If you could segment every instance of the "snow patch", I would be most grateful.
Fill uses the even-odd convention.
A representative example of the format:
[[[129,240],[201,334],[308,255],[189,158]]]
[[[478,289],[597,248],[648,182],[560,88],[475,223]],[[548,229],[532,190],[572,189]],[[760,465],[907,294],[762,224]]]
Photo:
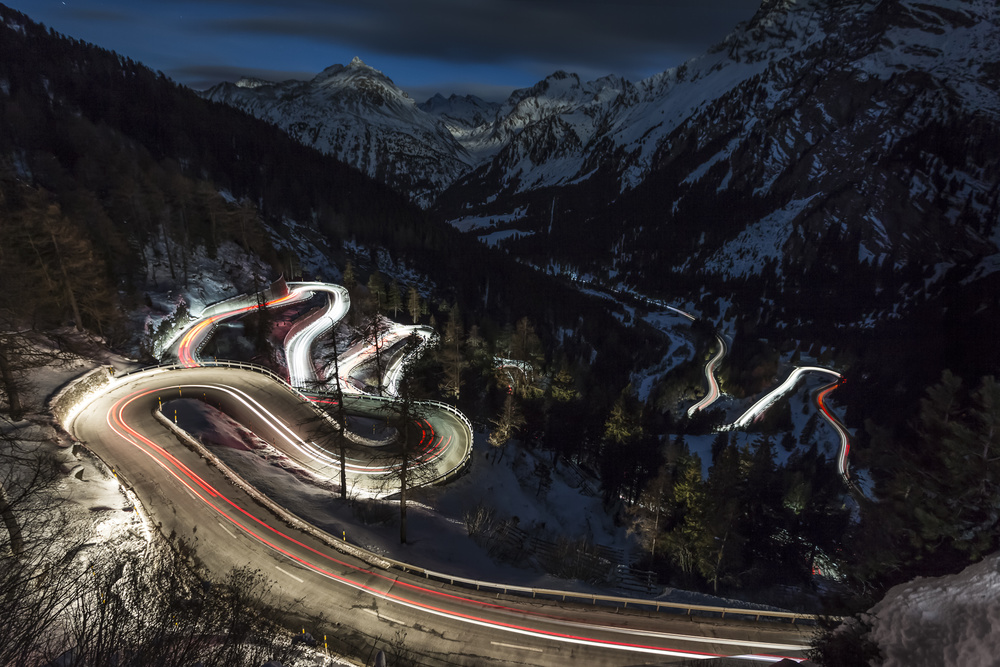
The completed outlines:
[[[884,599],[868,612],[874,616],[871,638],[878,644],[884,657],[883,667],[907,667],[911,665],[994,665],[1000,652],[1000,605],[995,604],[1000,594],[1000,555],[995,554],[957,574],[935,578],[919,578],[891,589]]]
[[[766,260],[780,260],[783,247],[791,234],[793,221],[817,195],[802,199],[794,200],[782,208],[756,222],[749,225],[732,240],[726,243],[705,262],[705,269],[713,273],[721,273],[731,277],[736,277],[760,274]]]

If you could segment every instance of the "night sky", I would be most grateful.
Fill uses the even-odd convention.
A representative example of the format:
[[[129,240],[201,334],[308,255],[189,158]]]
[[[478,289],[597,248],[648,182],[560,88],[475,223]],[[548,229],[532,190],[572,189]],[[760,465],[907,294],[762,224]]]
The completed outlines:
[[[756,10],[761,0],[409,0],[203,0],[196,2],[169,0],[4,0],[8,5],[65,34],[117,51],[196,89],[249,74],[270,80],[307,79],[332,64],[346,64],[355,56],[383,72],[419,102],[436,93],[473,93],[492,100],[502,100],[512,89],[529,86],[558,69],[578,73],[585,81],[613,73],[635,80],[669,68],[703,52]]]

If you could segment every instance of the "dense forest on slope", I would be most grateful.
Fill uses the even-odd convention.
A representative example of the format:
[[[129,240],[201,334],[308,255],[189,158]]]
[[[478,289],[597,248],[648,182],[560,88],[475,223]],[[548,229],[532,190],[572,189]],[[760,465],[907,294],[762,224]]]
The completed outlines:
[[[628,365],[656,347],[654,332],[623,326],[607,312],[605,305],[432,221],[402,197],[346,165],[295,142],[277,128],[220,104],[213,104],[136,62],[80,41],[59,36],[14,11],[3,8],[3,39],[0,43],[0,147],[7,183],[19,181],[22,188],[44,189],[53,210],[90,241],[104,266],[105,287],[134,299],[143,287],[144,254],[150,241],[158,238],[168,249],[198,246],[212,248],[227,237],[255,251],[274,266],[276,274],[288,270],[289,261],[271,246],[260,225],[265,224],[280,233],[287,219],[311,225],[338,250],[344,241],[387,251],[393,258],[418,267],[442,289],[440,297],[456,301],[468,312],[482,313],[502,324],[526,315],[538,324],[541,335],[548,339],[559,327],[575,331],[588,349],[599,349],[598,369],[615,384],[623,386]],[[28,201],[40,202],[41,193],[6,199],[11,216]],[[239,204],[227,204],[218,192],[225,192]],[[16,253],[12,259],[29,261],[30,253]]]

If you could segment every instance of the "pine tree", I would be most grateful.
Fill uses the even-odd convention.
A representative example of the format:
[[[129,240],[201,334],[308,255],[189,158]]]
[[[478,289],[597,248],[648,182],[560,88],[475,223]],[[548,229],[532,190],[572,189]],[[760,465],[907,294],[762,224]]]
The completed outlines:
[[[712,536],[706,528],[706,492],[701,473],[701,462],[698,456],[685,453],[677,460],[673,486],[673,502],[675,509],[675,517],[671,528],[664,537],[665,548],[681,572],[689,576],[705,569],[706,557],[713,547]]]
[[[395,279],[393,279],[388,290],[388,297],[387,310],[391,310],[393,314],[393,319],[397,319],[399,311],[402,309],[403,305],[402,295],[398,284]]]
[[[439,386],[446,396],[450,396],[457,402],[460,397],[461,389],[464,383],[463,372],[469,366],[465,354],[465,342],[463,336],[463,329],[460,312],[457,306],[453,306],[436,352],[437,359],[443,368],[443,376]]]
[[[340,495],[342,500],[346,500],[347,496],[346,464],[347,430],[347,419],[342,382],[340,377],[339,364],[339,353],[336,327],[331,332],[331,351],[329,357],[333,366],[333,396],[335,403],[332,412],[337,426],[337,430],[334,436],[339,459],[340,473]]]
[[[367,316],[362,324],[361,335],[363,340],[373,348],[374,377],[376,392],[379,396],[383,396],[384,386],[384,377],[386,369],[385,349],[387,336],[391,329],[391,324],[376,310]]]
[[[414,324],[418,324],[422,313],[424,312],[424,306],[419,292],[415,286],[410,286],[407,292],[407,310]]]
[[[380,314],[386,312],[388,303],[384,280],[380,272],[376,271],[369,276],[367,285],[370,297],[373,303],[373,307],[376,313]]]
[[[899,433],[869,425],[877,461],[873,468],[884,471],[875,488],[879,502],[866,508],[858,532],[868,538],[870,554],[857,553],[854,573],[859,579],[881,578],[887,585],[917,574],[932,576],[955,570],[1000,548],[1000,427],[1000,385],[993,376],[984,376],[975,391],[965,390],[961,379],[946,370],[920,401],[918,416]]]
[[[385,467],[390,471],[385,478],[399,487],[400,527],[400,543],[404,545],[407,541],[407,506],[410,491],[425,479],[423,471],[418,465],[421,449],[421,430],[419,423],[424,418],[424,410],[418,399],[418,382],[412,369],[416,359],[415,353],[419,345],[418,337],[412,336],[408,339],[404,354],[408,359],[404,364],[400,378],[396,397],[388,404],[388,422],[398,433],[395,449],[385,463]]]
[[[357,280],[354,267],[352,261],[347,261],[342,276],[343,285],[347,288],[349,292],[353,292],[357,285]]]
[[[614,404],[605,423],[600,454],[602,487],[604,492],[604,501],[607,506],[621,496],[625,486],[634,486],[636,469],[638,461],[636,456],[637,444],[643,436],[643,429],[641,423],[641,409],[630,385],[624,389]]]

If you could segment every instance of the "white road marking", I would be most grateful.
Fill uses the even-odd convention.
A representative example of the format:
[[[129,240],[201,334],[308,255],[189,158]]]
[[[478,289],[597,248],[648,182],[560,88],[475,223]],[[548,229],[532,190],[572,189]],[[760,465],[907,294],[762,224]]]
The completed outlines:
[[[220,522],[218,525],[228,534],[234,539],[237,539],[237,535],[230,531],[225,525]]]
[[[303,579],[295,575],[288,572],[277,566],[276,565],[275,569],[292,578],[296,580],[301,583],[305,583]]]
[[[497,646],[514,649],[526,650],[541,653],[543,652],[543,649],[499,642],[491,641],[491,644]]]
[[[366,609],[365,611],[375,616],[380,620],[388,621],[400,625],[405,626],[408,624],[396,618],[389,617],[374,610]]]

